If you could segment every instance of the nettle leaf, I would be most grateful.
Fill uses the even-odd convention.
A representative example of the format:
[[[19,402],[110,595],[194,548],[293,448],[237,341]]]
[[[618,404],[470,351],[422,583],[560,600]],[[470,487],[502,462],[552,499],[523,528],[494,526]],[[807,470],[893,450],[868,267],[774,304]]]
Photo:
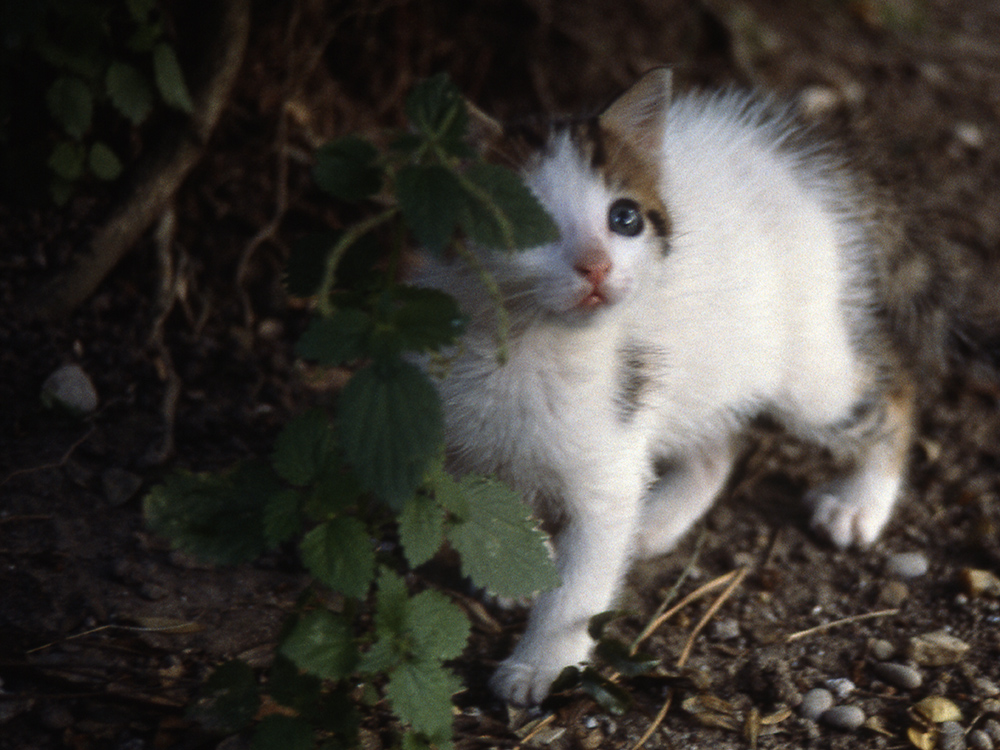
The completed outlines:
[[[123,166],[118,157],[111,148],[102,142],[95,142],[90,149],[88,164],[92,173],[101,180],[109,181],[117,179],[121,174]]]
[[[169,539],[174,547],[204,560],[221,564],[231,564],[255,559],[267,546],[263,524],[264,511],[269,499],[281,489],[269,468],[255,463],[248,463],[225,475],[203,475],[178,472],[168,477],[164,483],[153,488],[144,500],[144,512],[147,524],[152,531]]]
[[[322,680],[316,676],[300,670],[290,658],[280,653],[275,653],[272,664],[268,672],[266,691],[269,696],[282,705],[294,709],[300,714],[308,714],[315,710],[315,705],[320,699],[323,686]]]
[[[468,116],[464,102],[459,90],[444,72],[418,83],[407,97],[405,109],[411,125],[432,141],[438,144],[451,154],[463,157],[472,156],[472,151],[465,140],[468,124]]]
[[[426,735],[433,740],[449,741],[452,733],[452,703],[451,696],[462,689],[461,681],[437,662],[414,661],[401,663],[391,674],[386,689],[386,695],[396,715],[415,730]]]
[[[396,196],[405,221],[419,243],[430,252],[440,253],[451,239],[467,202],[464,192],[457,176],[448,168],[438,165],[407,165],[399,170],[396,180]]]
[[[318,526],[305,535],[300,546],[302,561],[315,577],[333,590],[355,598],[364,598],[374,575],[375,555],[364,524],[354,518],[334,518]]]
[[[529,596],[559,585],[559,578],[547,545],[547,536],[538,526],[529,509],[517,494],[498,481],[469,475],[459,483],[468,498],[468,513],[465,518],[449,524],[445,534],[460,555],[462,571],[478,587],[483,587],[498,595],[515,598]]]
[[[408,602],[404,626],[410,636],[412,653],[415,658],[422,661],[443,661],[459,657],[465,647],[470,629],[469,621],[464,612],[440,592],[429,590],[416,595]]]
[[[441,506],[447,510],[458,522],[465,521],[469,514],[469,499],[462,485],[451,476],[444,467],[444,460],[438,460],[431,465],[428,470],[426,480],[427,487],[433,490],[435,498]]]
[[[443,438],[443,423],[439,399],[433,385],[423,371],[414,365],[398,360],[374,361],[357,372],[345,386],[339,399],[338,432],[342,446],[363,484],[397,511],[421,483],[425,469],[438,450]]]
[[[363,492],[363,488],[354,471],[344,465],[338,454],[333,454],[331,460],[316,480],[305,507],[306,512],[316,521],[322,521],[341,513],[355,505]]]
[[[481,162],[470,166],[465,173],[463,185],[467,194],[460,220],[465,231],[474,242],[483,247],[510,250],[533,247],[557,241],[560,235],[556,224],[530,190],[516,173],[502,166]]]
[[[238,732],[250,724],[260,705],[259,689],[252,669],[245,661],[233,660],[223,664],[216,669],[201,688],[199,698],[191,711],[193,718],[210,730],[227,733]]]
[[[346,618],[340,617],[325,609],[319,609],[301,617],[279,647],[279,653],[287,657],[303,670],[324,679],[337,680],[350,676],[357,664],[359,656],[354,641],[351,624]]]
[[[72,182],[82,177],[87,156],[86,148],[82,144],[70,141],[64,141],[57,144],[49,158],[48,163],[49,168],[59,177],[67,181]]]
[[[144,122],[153,108],[154,98],[152,89],[145,75],[132,65],[121,61],[114,61],[109,65],[105,78],[105,88],[112,105],[125,117],[131,121],[134,126]]]
[[[301,718],[279,715],[271,715],[264,718],[257,727],[250,745],[251,750],[313,750],[315,743],[314,733],[310,724]]]
[[[184,79],[183,72],[173,47],[165,42],[159,42],[153,48],[153,55],[154,77],[157,89],[166,104],[189,114],[194,111],[194,105]]]
[[[299,356],[316,361],[321,365],[334,366],[350,363],[364,356],[368,351],[368,342],[374,330],[374,324],[369,314],[356,308],[345,308],[335,311],[332,316],[314,319],[296,345],[296,352]]]
[[[330,462],[333,443],[331,426],[328,417],[322,409],[314,408],[293,418],[284,428],[276,440],[272,461],[275,470],[280,476],[293,485],[302,486],[312,483]]]
[[[657,667],[660,663],[659,659],[645,653],[631,654],[628,645],[616,639],[602,638],[596,645],[595,654],[605,663],[616,671],[627,677],[633,677],[648,673]]]
[[[466,320],[454,298],[439,290],[404,286],[396,288],[396,297],[401,303],[393,314],[395,326],[400,334],[402,343],[407,349],[415,351],[435,351],[455,341],[465,328]]]
[[[439,504],[430,498],[416,493],[405,502],[398,518],[400,540],[406,558],[411,568],[415,568],[427,561],[437,552],[443,542],[445,514]]]
[[[356,136],[345,136],[324,145],[316,153],[316,161],[312,171],[313,179],[320,188],[333,197],[345,200],[360,200],[375,194],[381,189],[385,173],[379,164],[379,151],[373,144]]]
[[[66,133],[74,139],[81,139],[90,128],[93,112],[93,95],[88,85],[82,80],[74,76],[60,76],[47,90],[46,101],[50,112]]]
[[[633,700],[627,690],[609,680],[591,667],[586,667],[580,674],[580,688],[598,703],[605,711],[617,715],[623,715],[632,704]]]
[[[273,548],[301,533],[302,521],[300,512],[301,498],[296,490],[289,489],[276,493],[270,497],[264,509],[263,521],[264,535],[268,548]]]
[[[405,582],[401,577],[384,566],[380,571],[376,596],[375,628],[379,638],[389,640],[401,636],[404,629],[409,598]]]

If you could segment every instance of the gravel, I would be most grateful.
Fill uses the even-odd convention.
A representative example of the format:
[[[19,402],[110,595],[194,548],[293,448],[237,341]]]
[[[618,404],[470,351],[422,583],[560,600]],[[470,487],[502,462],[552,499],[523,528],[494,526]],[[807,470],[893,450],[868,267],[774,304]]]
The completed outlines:
[[[937,746],[937,750],[962,750],[965,748],[964,735],[964,731],[961,725],[953,721],[947,721],[939,725],[939,740]]]
[[[873,665],[873,672],[885,682],[891,685],[908,690],[919,688],[923,683],[923,675],[915,668],[900,664],[892,663],[877,663]]]
[[[990,736],[983,730],[977,729],[970,732],[967,739],[970,747],[974,750],[994,750],[994,743]]]

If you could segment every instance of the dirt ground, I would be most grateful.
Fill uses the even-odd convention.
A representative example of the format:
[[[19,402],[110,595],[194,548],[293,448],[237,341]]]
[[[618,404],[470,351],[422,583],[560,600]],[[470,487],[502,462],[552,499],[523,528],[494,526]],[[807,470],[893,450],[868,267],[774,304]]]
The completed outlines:
[[[290,555],[272,554],[256,564],[215,570],[173,552],[142,527],[142,494],[172,468],[219,469],[245,456],[264,455],[286,416],[320,396],[291,351],[307,315],[281,292],[280,267],[291,242],[306,232],[352,219],[309,185],[308,160],[314,146],[335,135],[401,124],[401,97],[418,78],[446,69],[471,99],[498,115],[595,107],[653,64],[672,64],[677,86],[754,85],[796,103],[804,119],[835,135],[851,158],[897,199],[916,252],[928,254],[938,275],[921,304],[946,322],[925,332],[938,369],[924,378],[919,438],[907,494],[881,542],[863,552],[837,552],[811,534],[797,498],[827,467],[806,447],[772,439],[746,459],[727,496],[709,516],[697,558],[694,535],[676,553],[637,568],[622,605],[632,613],[615,626],[627,636],[640,632],[683,570],[682,595],[744,566],[749,571],[698,635],[684,670],[674,667],[693,630],[723,589],[687,606],[645,643],[664,663],[659,674],[624,682],[635,703],[624,715],[607,715],[586,695],[567,695],[542,712],[509,712],[486,692],[485,679],[523,626],[523,612],[479,608],[457,593],[475,622],[470,646],[454,667],[468,684],[455,722],[457,747],[631,748],[652,728],[646,748],[1000,748],[1000,591],[975,585],[974,570],[1000,574],[1000,286],[1000,4],[973,0],[623,0],[614,3],[553,0],[334,3],[300,1],[257,4],[242,73],[204,157],[175,198],[177,236],[166,247],[147,236],[74,314],[54,324],[30,320],[24,300],[86,243],[120,195],[86,189],[63,210],[16,204],[0,205],[0,684],[0,748],[242,748],[185,720],[185,705],[213,665],[236,656],[262,666],[305,580]],[[45,377],[67,361],[79,363],[97,385],[100,409],[86,420],[43,408],[38,395]],[[845,730],[801,718],[798,703],[817,686],[864,712],[865,727]],[[926,696],[943,696],[961,711],[954,725],[921,723],[913,709]],[[914,653],[914,638],[942,630],[968,646],[950,655]],[[364,722],[367,750],[392,746],[384,711],[375,708]],[[926,572],[905,579],[890,566],[910,551],[929,562]],[[164,274],[182,291],[164,307]],[[907,679],[889,676],[882,662],[903,666]]]

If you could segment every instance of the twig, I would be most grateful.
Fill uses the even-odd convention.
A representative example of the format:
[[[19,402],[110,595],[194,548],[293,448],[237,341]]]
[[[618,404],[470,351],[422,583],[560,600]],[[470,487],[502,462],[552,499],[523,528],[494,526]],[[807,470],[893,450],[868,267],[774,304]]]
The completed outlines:
[[[805,637],[843,625],[870,619],[895,615],[899,613],[900,608],[892,608],[848,617],[826,623],[791,634],[786,639],[786,643],[790,643]]]
[[[631,645],[629,654],[634,656],[643,640],[649,636],[658,625],[654,625],[663,614],[669,604],[678,594],[684,582],[693,571],[707,536],[707,529],[703,526],[696,542],[694,550],[690,558],[671,588],[664,597],[659,607],[650,619],[650,623],[636,638]]]
[[[544,719],[540,720],[536,726],[514,747],[514,750],[521,748],[532,740],[539,732],[550,724],[555,720],[556,716],[555,714],[549,714]]]
[[[640,750],[662,723],[669,708],[672,702],[673,694],[673,690],[668,690],[666,699],[653,721],[636,743],[632,746],[631,750]]]
[[[58,468],[65,465],[75,450],[87,440],[96,431],[96,426],[92,424],[86,433],[69,447],[59,461],[53,463],[47,464],[15,470],[6,476],[0,484],[2,486],[15,477],[24,474],[32,473],[38,471]]]
[[[638,645],[675,614],[686,606],[730,581],[739,571],[732,571],[705,584],[697,589],[650,623],[635,641],[633,648],[637,649]]]
[[[678,668],[683,667],[691,653],[695,640],[697,636],[715,613],[728,598],[747,575],[749,568],[745,567],[729,574],[733,579],[731,582],[715,602],[711,606],[699,622],[692,631],[688,641],[677,663]]]

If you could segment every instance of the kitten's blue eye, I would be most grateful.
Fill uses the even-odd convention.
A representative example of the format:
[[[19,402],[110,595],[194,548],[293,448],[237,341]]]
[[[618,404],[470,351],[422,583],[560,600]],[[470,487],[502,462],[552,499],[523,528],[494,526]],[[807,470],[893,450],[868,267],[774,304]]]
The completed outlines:
[[[644,225],[644,220],[639,206],[633,199],[621,198],[611,204],[608,214],[608,224],[610,231],[628,237],[635,237],[643,231]]]

